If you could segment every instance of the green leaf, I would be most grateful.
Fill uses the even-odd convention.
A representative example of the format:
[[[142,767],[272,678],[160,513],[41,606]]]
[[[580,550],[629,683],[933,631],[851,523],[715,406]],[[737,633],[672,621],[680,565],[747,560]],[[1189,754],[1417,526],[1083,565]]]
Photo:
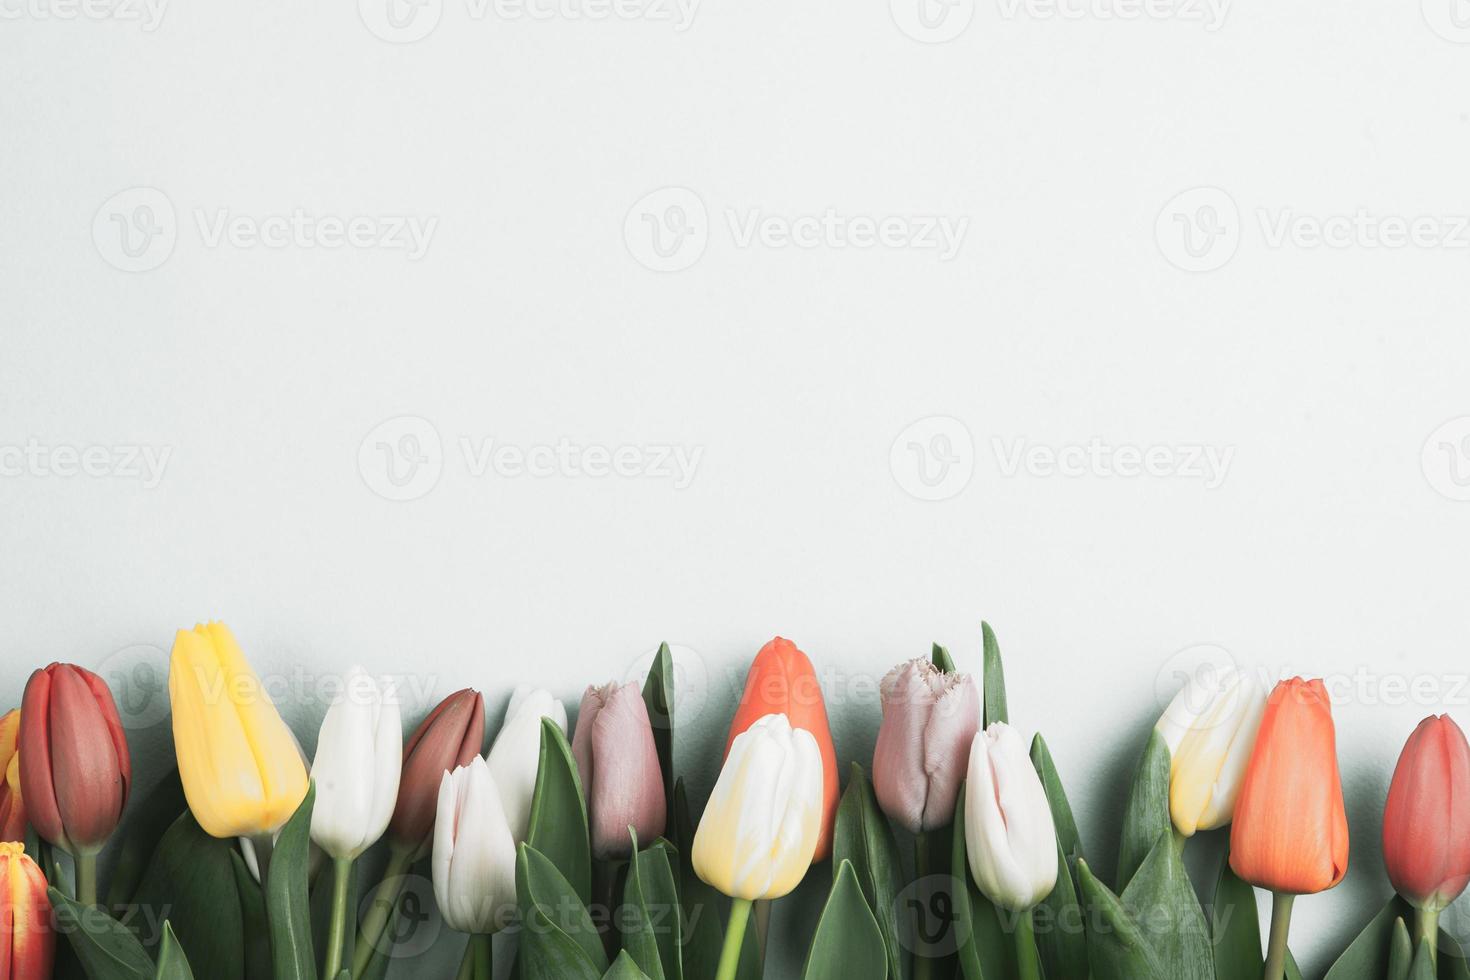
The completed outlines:
[[[131,797],[128,819],[128,834],[117,837],[115,845],[116,855],[107,893],[107,906],[113,908],[131,903],[162,838],[187,807],[178,773],[174,767],[145,795]]]
[[[310,828],[316,790],[311,784],[303,801],[281,831],[276,841],[264,885],[267,918],[270,931],[274,980],[316,980],[317,974],[312,943],[307,873],[309,864]]]
[[[583,902],[555,864],[531,845],[523,843],[519,850],[516,872],[518,905],[522,920],[527,926],[521,936],[520,963],[523,980],[538,978],[554,980],[562,975],[561,971],[572,971],[566,975],[600,977],[609,965],[600,937]]]
[[[170,923],[165,922],[163,938],[160,949],[155,980],[193,980],[193,974],[187,959],[174,934]]]
[[[897,904],[900,887],[901,859],[891,827],[879,806],[870,783],[862,767],[854,762],[848,784],[837,809],[833,842],[833,861],[839,873],[843,863],[850,863],[868,905],[873,910],[883,939],[888,967],[887,977],[899,980],[904,976],[905,957],[900,939]]]
[[[1407,980],[1413,963],[1413,947],[1404,921],[1401,917],[1395,919],[1390,946],[1387,980]]]
[[[940,644],[934,643],[932,653],[932,661],[934,666],[945,673],[951,674],[957,672],[955,662],[947,649]]]
[[[803,973],[804,980],[883,980],[887,974],[884,941],[877,922],[868,906],[852,864],[841,860],[833,887],[818,923]]]
[[[651,980],[682,980],[680,916],[677,891],[668,855],[663,846],[657,844],[640,852],[635,833],[633,837],[634,853],[630,861],[624,892],[624,910],[619,925],[623,929],[623,948]]]
[[[150,953],[156,955],[163,936],[157,920],[166,915],[193,971],[212,980],[241,980],[245,975],[245,937],[231,856],[237,853],[234,840],[221,840],[208,835],[187,810],[178,817],[160,839],[149,866],[133,893],[132,904],[139,913],[128,922]]]
[[[1092,875],[1084,859],[1078,862],[1079,883],[1084,907],[1089,909],[1095,927],[1086,931],[1093,980],[1177,980],[1164,972],[1153,949],[1118,897]]]
[[[664,795],[666,806],[671,810],[674,788],[673,741],[675,683],[672,656],[667,643],[661,643],[647,676],[643,690],[643,696],[651,723],[656,750],[664,782]]]
[[[572,886],[582,905],[587,906],[591,900],[591,858],[587,808],[577,768],[565,735],[557,724],[549,719],[542,719],[539,764],[529,824],[527,843],[551,861]]]
[[[1139,924],[1169,980],[1214,980],[1214,962],[1204,915],[1182,861],[1182,846],[1177,846],[1172,831],[1165,830],[1121,896],[1123,904],[1135,922]]]
[[[1415,910],[1396,894],[1368,923],[1328,971],[1324,980],[1381,980],[1387,973],[1394,940],[1395,920],[1413,921]],[[1470,969],[1458,943],[1441,929],[1439,933],[1439,980],[1470,980]]]
[[[674,817],[671,827],[678,847],[686,858],[680,861],[680,893],[684,922],[684,945],[682,960],[686,980],[714,980],[723,941],[723,918],[721,914],[721,897],[714,889],[699,879],[687,857],[692,847],[694,830],[682,776],[676,781],[673,799]]]
[[[1434,952],[1428,939],[1421,939],[1410,970],[1408,976],[1410,980],[1435,980],[1435,969],[1433,957]]]
[[[1169,810],[1170,756],[1166,743],[1156,730],[1151,730],[1148,741],[1140,758],[1125,811],[1118,861],[1117,888],[1123,892],[1162,834],[1173,832]]]
[[[1003,666],[998,642],[992,629],[987,622],[982,621],[984,727],[988,728],[994,722],[1008,722],[1007,701]]]
[[[244,941],[243,966],[245,980],[271,980],[271,969],[270,938],[263,895],[239,852],[232,847],[230,851],[231,863],[241,915],[241,923]]]
[[[1212,903],[1212,935],[1216,980],[1259,980],[1263,970],[1262,940],[1254,888],[1236,876],[1230,866],[1228,851],[1224,856]]]
[[[132,932],[101,908],[78,905],[53,886],[47,890],[60,932],[66,934],[88,976],[100,980],[152,980],[155,973],[154,965]]]
[[[603,976],[603,980],[653,980],[639,968],[627,951],[622,951],[616,960]]]
[[[1047,977],[1074,977],[1085,978],[1088,974],[1088,954],[1084,912],[1079,902],[1069,863],[1059,845],[1056,888],[1032,911],[1036,944]]]
[[[1077,824],[1049,749],[1041,734],[1037,733],[1033,740],[1030,751],[1031,760],[1044,788],[1052,815],[1059,846],[1071,863],[1084,856]]]
[[[958,792],[952,839],[951,875],[953,880],[954,930],[961,973],[965,980],[1009,980],[1016,975],[1015,945],[1012,938],[1002,926],[998,909],[975,887],[969,866],[964,829],[965,825],[966,788],[963,782]]]

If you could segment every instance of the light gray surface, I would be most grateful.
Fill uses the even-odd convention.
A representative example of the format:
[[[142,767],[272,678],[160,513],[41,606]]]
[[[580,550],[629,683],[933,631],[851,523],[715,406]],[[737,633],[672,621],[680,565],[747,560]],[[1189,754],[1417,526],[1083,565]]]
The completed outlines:
[[[110,669],[133,687],[140,782],[160,773],[168,728],[127,665],[161,655],[176,628],[210,616],[231,622],[260,671],[284,677],[287,716],[309,748],[323,706],[310,691],[352,662],[413,675],[429,700],[468,683],[485,690],[497,715],[515,682],[541,682],[574,703],[584,683],[620,674],[661,638],[695,650],[709,694],[679,737],[680,767],[706,791],[744,662],[776,631],[794,638],[831,672],[840,756],[867,761],[878,715],[871,688],[885,668],[941,639],[974,667],[982,614],[998,625],[1018,725],[1045,729],[1092,851],[1111,868],[1121,794],[1178,650],[1215,642],[1246,666],[1351,677],[1337,708],[1354,840],[1351,878],[1332,895],[1298,902],[1297,947],[1312,974],[1383,897],[1377,823],[1393,759],[1422,714],[1465,711],[1467,506],[1437,436],[1425,476],[1420,450],[1439,425],[1469,414],[1465,232],[1458,247],[1270,244],[1284,215],[1438,216],[1465,214],[1470,64],[1439,0],[1341,9],[1232,5],[1218,28],[1176,19],[1045,18],[1036,7],[981,3],[953,41],[927,45],[904,6],[705,2],[687,31],[660,22],[521,17],[446,1],[437,29],[415,45],[381,41],[351,4],[169,5],[155,31],[127,21],[41,18],[32,0],[0,32],[0,445],[168,449],[161,478],[58,476],[32,460],[0,480],[0,704],[16,703],[28,668],[58,658]],[[679,448],[698,463],[685,489],[669,477],[474,475],[459,441]],[[313,216],[437,219],[422,258],[389,249],[208,245],[221,210],[251,223],[300,210]],[[1004,474],[1015,440],[1056,451],[1094,438],[1115,446],[1234,449],[1221,486],[1190,476]],[[742,243],[752,216],[822,216],[828,207],[848,218],[967,218],[957,251]],[[442,473],[432,490],[398,503],[379,447],[425,431],[403,416],[426,418],[442,441]],[[166,195],[175,245],[156,269],[164,237],[130,260],[112,219],[159,200],[137,186]],[[671,203],[708,222],[667,259],[652,251],[644,214],[677,222]],[[1175,216],[1206,222],[1218,205],[1231,234],[1192,260]],[[926,490],[910,442],[957,458],[948,481]],[[775,975],[792,976],[802,955],[781,921]],[[1427,677],[1431,696],[1394,695],[1392,682]]]

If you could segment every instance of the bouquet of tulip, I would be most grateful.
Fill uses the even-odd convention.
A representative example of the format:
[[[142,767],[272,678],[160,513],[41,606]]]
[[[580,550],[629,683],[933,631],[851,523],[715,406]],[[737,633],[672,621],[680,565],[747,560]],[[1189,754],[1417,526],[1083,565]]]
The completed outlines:
[[[309,762],[228,628],[216,622],[177,633],[168,681],[177,771],[137,798],[127,741],[108,685],[83,667],[56,663],[32,674],[20,707],[0,720],[0,980],[382,980],[394,958],[414,956],[411,927],[426,916],[413,869],[426,866],[438,919],[466,937],[459,980],[761,980],[769,919],[805,878],[824,875],[825,899],[808,941],[802,980],[1280,980],[1301,977],[1287,945],[1294,899],[1335,887],[1348,872],[1348,830],[1329,699],[1321,682],[1292,678],[1266,692],[1241,671],[1202,671],[1190,678],[1147,737],[1123,805],[1117,867],[1106,879],[1092,868],[1048,743],[1012,728],[998,640],[984,623],[980,679],[959,671],[945,648],[895,666],[881,682],[881,716],[871,768],[852,763],[843,787],[822,690],[811,661],[791,641],[775,638],[755,656],[730,727],[719,776],[698,818],[674,765],[674,661],[662,646],[642,682],[587,687],[573,726],[562,703],[546,690],[517,688],[487,753],[484,697],[469,688],[445,697],[405,740],[395,689],[354,667],[323,719]],[[1470,743],[1449,717],[1427,718],[1409,739],[1389,787],[1383,825],[1386,874],[1397,893],[1327,972],[1327,980],[1470,980],[1462,950],[1438,928],[1440,914],[1470,883]],[[1207,913],[1182,861],[1191,840],[1213,832],[1229,838]],[[1262,933],[1256,888],[1273,894],[1268,930]],[[97,870],[109,847],[106,889]],[[129,834],[113,840],[126,811]]]

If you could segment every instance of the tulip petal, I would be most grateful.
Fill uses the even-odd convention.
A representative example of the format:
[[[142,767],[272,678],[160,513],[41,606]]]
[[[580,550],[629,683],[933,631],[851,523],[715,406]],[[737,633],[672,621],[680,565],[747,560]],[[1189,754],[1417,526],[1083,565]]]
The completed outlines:
[[[488,755],[488,765],[493,776],[515,840],[523,842],[528,831],[539,760],[541,721],[542,717],[551,718],[565,733],[567,712],[561,702],[545,690],[519,686],[513,694],[505,719]]]
[[[434,827],[437,797],[442,775],[457,767],[467,765],[479,754],[484,734],[484,709],[482,695],[470,689],[463,689],[445,698],[417,728],[404,748],[403,762],[395,807],[389,827],[390,833],[398,844],[417,847],[422,844]]]
[[[588,794],[592,821],[592,843],[595,856],[600,858],[627,857],[633,848],[629,828],[633,828],[639,841],[650,841],[664,834],[667,809],[663,788],[663,777],[646,704],[637,685],[631,682],[613,690],[591,726],[592,756],[601,763],[595,769],[592,783],[583,782]]]

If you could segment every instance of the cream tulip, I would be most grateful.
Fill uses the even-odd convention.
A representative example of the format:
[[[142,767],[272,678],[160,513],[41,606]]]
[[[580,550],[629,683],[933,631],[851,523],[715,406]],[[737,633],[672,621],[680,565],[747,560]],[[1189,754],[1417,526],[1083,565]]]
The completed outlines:
[[[997,722],[975,735],[970,752],[965,801],[965,831],[970,871],[980,891],[998,906],[1019,912],[1033,908],[1049,895],[1056,884],[1058,844],[1049,802],[1020,734],[1004,723]]]
[[[381,685],[356,665],[347,673],[341,694],[328,709],[320,729],[311,775],[317,789],[312,818],[311,839],[332,858],[351,860],[361,855],[384,834],[393,812],[398,790],[402,757],[402,725],[399,704],[390,684]]]
[[[1266,706],[1266,694],[1243,670],[1231,669],[1196,671],[1170,704],[1155,727],[1171,752],[1170,811],[1175,828],[1187,838],[1199,831],[1216,829],[1230,824]]]
[[[549,718],[565,733],[567,726],[567,712],[562,702],[543,689],[520,686],[513,693],[502,726],[488,754],[487,762],[496,784],[515,842],[520,843],[526,840],[539,765],[541,718]]]
[[[515,869],[516,847],[495,780],[484,758],[477,757],[468,764],[443,775],[438,801],[432,856],[432,874],[436,901],[445,923],[456,930],[474,935],[488,935],[498,931],[512,919],[516,903]]]
[[[816,740],[808,730],[793,729],[785,714],[767,714],[734,739],[694,838],[691,857],[693,868],[702,880],[730,897],[746,901],[779,898],[795,888],[811,864],[823,824],[823,764]]]

